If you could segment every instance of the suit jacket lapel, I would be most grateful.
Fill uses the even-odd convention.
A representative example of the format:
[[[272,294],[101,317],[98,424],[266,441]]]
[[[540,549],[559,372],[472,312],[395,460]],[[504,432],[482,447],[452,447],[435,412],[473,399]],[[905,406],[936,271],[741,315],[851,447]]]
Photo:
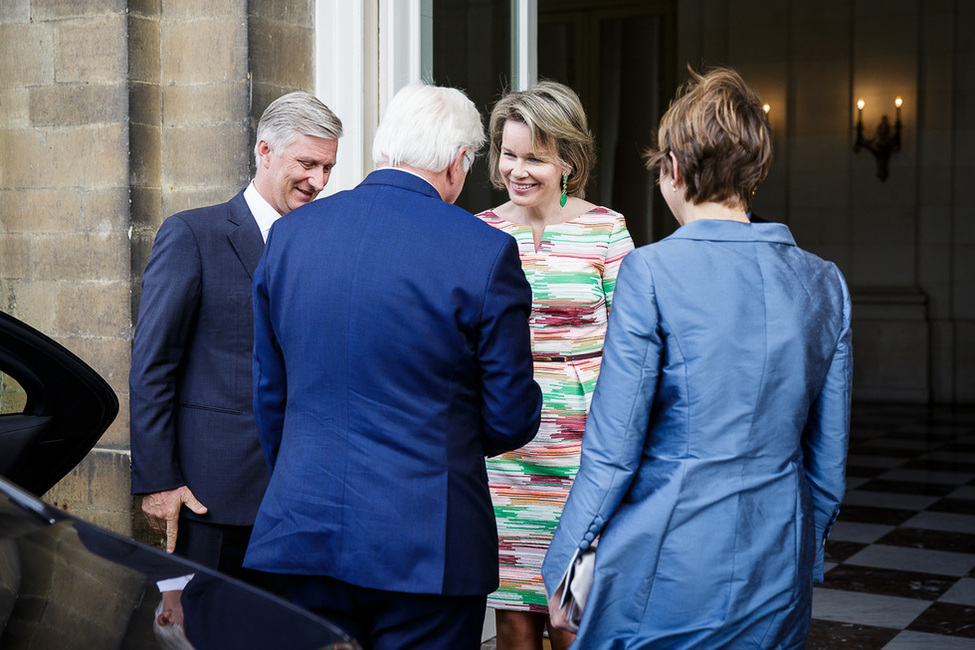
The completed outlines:
[[[264,242],[256,221],[251,213],[241,192],[228,202],[229,214],[228,220],[234,225],[229,232],[228,237],[247,273],[252,278],[264,250]]]

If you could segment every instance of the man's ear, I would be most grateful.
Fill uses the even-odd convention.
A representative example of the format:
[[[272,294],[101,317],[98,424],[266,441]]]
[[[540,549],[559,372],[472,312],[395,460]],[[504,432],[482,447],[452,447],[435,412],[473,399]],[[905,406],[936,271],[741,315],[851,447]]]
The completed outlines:
[[[265,140],[260,140],[257,145],[257,152],[262,166],[267,167],[269,166],[269,158],[272,153],[272,151]]]
[[[447,171],[448,177],[448,181],[452,184],[465,179],[466,175],[464,171],[464,158],[467,150],[464,146],[458,153],[448,167]]]

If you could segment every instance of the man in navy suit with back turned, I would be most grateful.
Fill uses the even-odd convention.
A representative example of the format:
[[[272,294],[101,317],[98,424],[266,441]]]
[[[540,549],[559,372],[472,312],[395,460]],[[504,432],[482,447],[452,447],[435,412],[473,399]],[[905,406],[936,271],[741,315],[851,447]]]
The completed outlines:
[[[262,254],[267,233],[275,219],[314,199],[326,184],[336,159],[337,141],[343,129],[340,121],[324,104],[306,92],[284,94],[267,107],[258,125],[255,151],[257,171],[251,184],[227,203],[182,212],[166,219],[158,231],[144,276],[140,311],[134,337],[130,385],[130,415],[133,494],[143,494],[142,508],[153,528],[165,535],[166,549],[210,567],[265,586],[260,575],[242,568],[243,557],[261,498],[269,479],[253,415],[252,355],[253,351],[252,276]]]
[[[479,649],[487,594],[498,587],[497,533],[483,458],[522,446],[534,437],[539,423],[540,391],[533,379],[528,324],[531,296],[514,239],[452,204],[460,194],[476,152],[485,141],[480,115],[460,90],[416,84],[395,95],[375,135],[373,158],[378,168],[356,187],[296,210],[275,224],[255,279],[255,416],[273,476],[258,515],[244,565],[291,576],[293,601],[325,616],[374,650]]]

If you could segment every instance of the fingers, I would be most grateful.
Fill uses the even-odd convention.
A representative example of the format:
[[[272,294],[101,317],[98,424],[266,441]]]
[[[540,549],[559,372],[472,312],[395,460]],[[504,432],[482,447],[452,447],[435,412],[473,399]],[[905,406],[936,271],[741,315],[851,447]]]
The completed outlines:
[[[175,549],[178,529],[178,513],[171,518],[166,520],[165,535],[166,533],[166,549],[167,553],[173,553]]]
[[[207,509],[193,494],[188,487],[184,487],[185,492],[182,496],[182,503],[185,505],[196,514],[201,515],[206,513]]]

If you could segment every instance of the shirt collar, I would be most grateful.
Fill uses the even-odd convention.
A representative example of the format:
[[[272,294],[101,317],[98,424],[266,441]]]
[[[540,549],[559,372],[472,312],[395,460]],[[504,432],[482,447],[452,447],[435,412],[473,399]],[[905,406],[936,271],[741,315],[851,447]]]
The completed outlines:
[[[263,238],[266,244],[269,231],[274,222],[282,216],[261,196],[252,181],[244,191],[244,198],[261,232]]]

